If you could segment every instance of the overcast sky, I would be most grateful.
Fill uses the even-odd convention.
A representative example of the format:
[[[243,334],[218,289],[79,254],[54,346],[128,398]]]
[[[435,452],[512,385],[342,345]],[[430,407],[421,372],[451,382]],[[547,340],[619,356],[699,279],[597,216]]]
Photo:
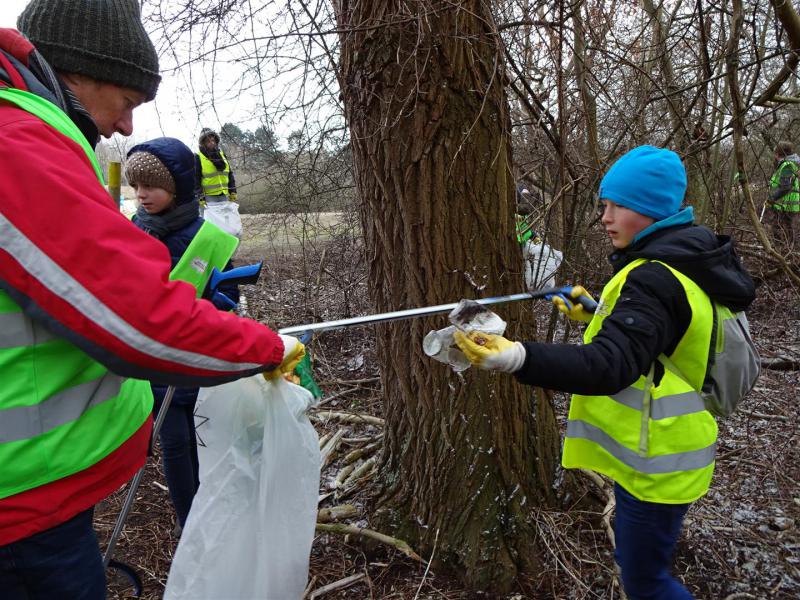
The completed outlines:
[[[145,104],[134,111],[134,130],[133,137],[135,141],[142,141],[161,136],[169,136],[179,138],[192,148],[196,148],[196,140],[202,127],[210,127],[218,130],[222,124],[219,120],[246,124],[246,115],[252,115],[252,108],[234,104],[229,109],[229,114],[220,114],[220,103],[217,103],[217,115],[213,114],[198,116],[194,109],[195,105],[191,98],[186,98],[187,91],[181,91],[179,78],[175,75],[162,73],[162,79],[156,100]],[[0,11],[0,27],[16,27],[17,18],[27,4],[29,0],[0,0],[2,7]]]

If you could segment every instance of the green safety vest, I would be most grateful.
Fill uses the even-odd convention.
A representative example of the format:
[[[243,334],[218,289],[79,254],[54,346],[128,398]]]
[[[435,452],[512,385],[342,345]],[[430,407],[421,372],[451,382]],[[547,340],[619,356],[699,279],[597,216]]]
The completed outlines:
[[[717,427],[714,417],[705,410],[703,400],[695,390],[701,388],[706,374],[713,323],[713,309],[710,299],[697,284],[679,272],[665,265],[680,282],[686,293],[692,312],[690,325],[670,358],[690,383],[666,369],[657,386],[653,380],[654,366],[630,386],[611,396],[589,396],[576,394],[572,397],[562,460],[564,468],[582,468],[605,474],[640,500],[668,504],[688,503],[704,495],[708,490],[713,473],[716,449]],[[639,259],[626,266],[612,278],[604,288],[597,310],[585,333],[584,342],[588,344],[601,328],[604,318],[613,310],[629,272],[646,261]]]
[[[792,175],[792,185],[791,190],[780,198],[776,200],[772,207],[776,210],[788,212],[800,212],[800,180],[797,175],[799,166],[792,161],[783,161],[772,175],[770,182],[770,190],[774,190],[779,186],[782,170],[787,166],[791,169]]]
[[[522,215],[515,215],[515,222],[516,238],[518,243],[522,244],[534,237],[534,233],[533,227],[528,224]]]
[[[214,267],[222,271],[232,256],[239,242],[238,238],[229,234],[210,222],[205,221],[194,237],[178,262],[170,273],[170,280],[181,280],[192,284],[196,289],[196,294],[198,298],[202,296]]]
[[[94,465],[117,449],[143,425],[152,411],[153,400],[149,382],[116,376],[67,340],[55,336],[25,314],[6,292],[0,290],[0,371],[3,384],[0,391],[0,499],[70,476]],[[65,113],[47,100],[25,91],[11,88],[0,88],[0,98],[34,115],[82,147],[102,186],[102,179],[95,154],[83,135]]]
[[[198,153],[201,164],[201,182],[204,196],[211,197],[221,195],[228,195],[229,191],[228,189],[230,168],[229,164],[223,152],[220,149],[220,154],[225,162],[225,166],[223,170],[218,170],[211,160],[210,160],[201,152]]]

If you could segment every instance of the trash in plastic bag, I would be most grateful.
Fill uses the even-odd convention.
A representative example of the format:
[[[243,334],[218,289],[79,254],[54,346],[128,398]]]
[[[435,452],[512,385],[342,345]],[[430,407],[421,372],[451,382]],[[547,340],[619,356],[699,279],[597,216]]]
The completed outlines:
[[[239,238],[241,237],[242,229],[242,224],[241,217],[239,213],[239,204],[235,202],[227,200],[207,202],[202,215],[203,219],[214,224],[224,231]]]
[[[452,347],[454,343],[453,333],[457,330],[455,326],[451,326],[443,329],[430,331],[425,337],[422,344],[425,354],[440,362],[450,365],[455,372],[460,372],[469,368],[470,364],[465,355],[458,348]]]
[[[448,316],[452,325],[443,329],[430,331],[423,340],[423,350],[425,354],[440,362],[450,365],[455,372],[460,372],[469,368],[470,364],[463,352],[454,346],[454,339],[453,335],[457,329],[464,331],[478,331],[500,335],[504,334],[507,324],[498,315],[476,301],[463,299]]]
[[[310,392],[281,378],[268,382],[259,375],[212,388],[201,389],[196,410],[198,420],[200,484],[173,560],[164,596],[165,600],[300,600],[307,582],[310,552],[316,524],[321,460],[317,434],[304,412],[314,401]]]
[[[555,274],[562,262],[563,254],[547,244],[531,240],[524,243],[522,248],[525,265],[524,279],[528,290],[533,291],[544,287],[555,286]]]

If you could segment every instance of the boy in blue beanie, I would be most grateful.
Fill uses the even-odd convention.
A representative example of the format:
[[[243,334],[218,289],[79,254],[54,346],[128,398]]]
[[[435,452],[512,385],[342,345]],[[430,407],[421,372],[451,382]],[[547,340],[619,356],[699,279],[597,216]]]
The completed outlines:
[[[629,599],[688,600],[693,596],[670,572],[672,556],[688,506],[708,491],[714,467],[717,426],[696,390],[702,385],[708,364],[713,322],[712,299],[737,311],[746,309],[754,299],[754,285],[735,253],[730,238],[693,224],[692,207],[681,208],[686,188],[686,171],[675,152],[642,145],[622,156],[608,171],[600,184],[599,197],[604,206],[602,220],[615,251],[609,256],[614,275],[604,288],[595,314],[587,314],[580,305],[557,297],[553,300],[570,318],[587,322],[583,345],[513,342],[500,336],[475,332],[455,334],[457,343],[473,365],[514,374],[522,383],[572,393],[562,461],[564,468],[585,468],[606,475],[616,482],[615,557],[620,567],[623,585]],[[692,384],[664,367],[659,356],[666,355]],[[576,286],[573,297],[587,292]]]

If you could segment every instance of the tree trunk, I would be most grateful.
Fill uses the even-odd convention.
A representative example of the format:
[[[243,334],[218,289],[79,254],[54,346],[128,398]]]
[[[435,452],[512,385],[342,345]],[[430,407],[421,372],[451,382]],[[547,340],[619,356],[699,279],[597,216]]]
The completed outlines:
[[[341,41],[340,83],[349,127],[364,229],[371,296],[377,312],[522,291],[522,255],[514,237],[514,184],[511,168],[509,122],[499,41],[488,5],[480,0],[410,2],[337,0],[335,6]],[[462,377],[423,355],[420,342],[427,331],[448,325],[443,316],[381,325],[376,340],[385,393],[386,431],[380,474],[381,489],[375,500],[378,526],[410,542],[424,557],[435,551],[437,562],[458,572],[472,587],[507,591],[520,571],[534,572],[536,559],[530,509],[549,501],[560,441],[550,399],[516,383],[512,376],[468,370]],[[517,302],[496,309],[509,322],[507,337],[527,340],[535,334],[531,311],[546,307]]]

